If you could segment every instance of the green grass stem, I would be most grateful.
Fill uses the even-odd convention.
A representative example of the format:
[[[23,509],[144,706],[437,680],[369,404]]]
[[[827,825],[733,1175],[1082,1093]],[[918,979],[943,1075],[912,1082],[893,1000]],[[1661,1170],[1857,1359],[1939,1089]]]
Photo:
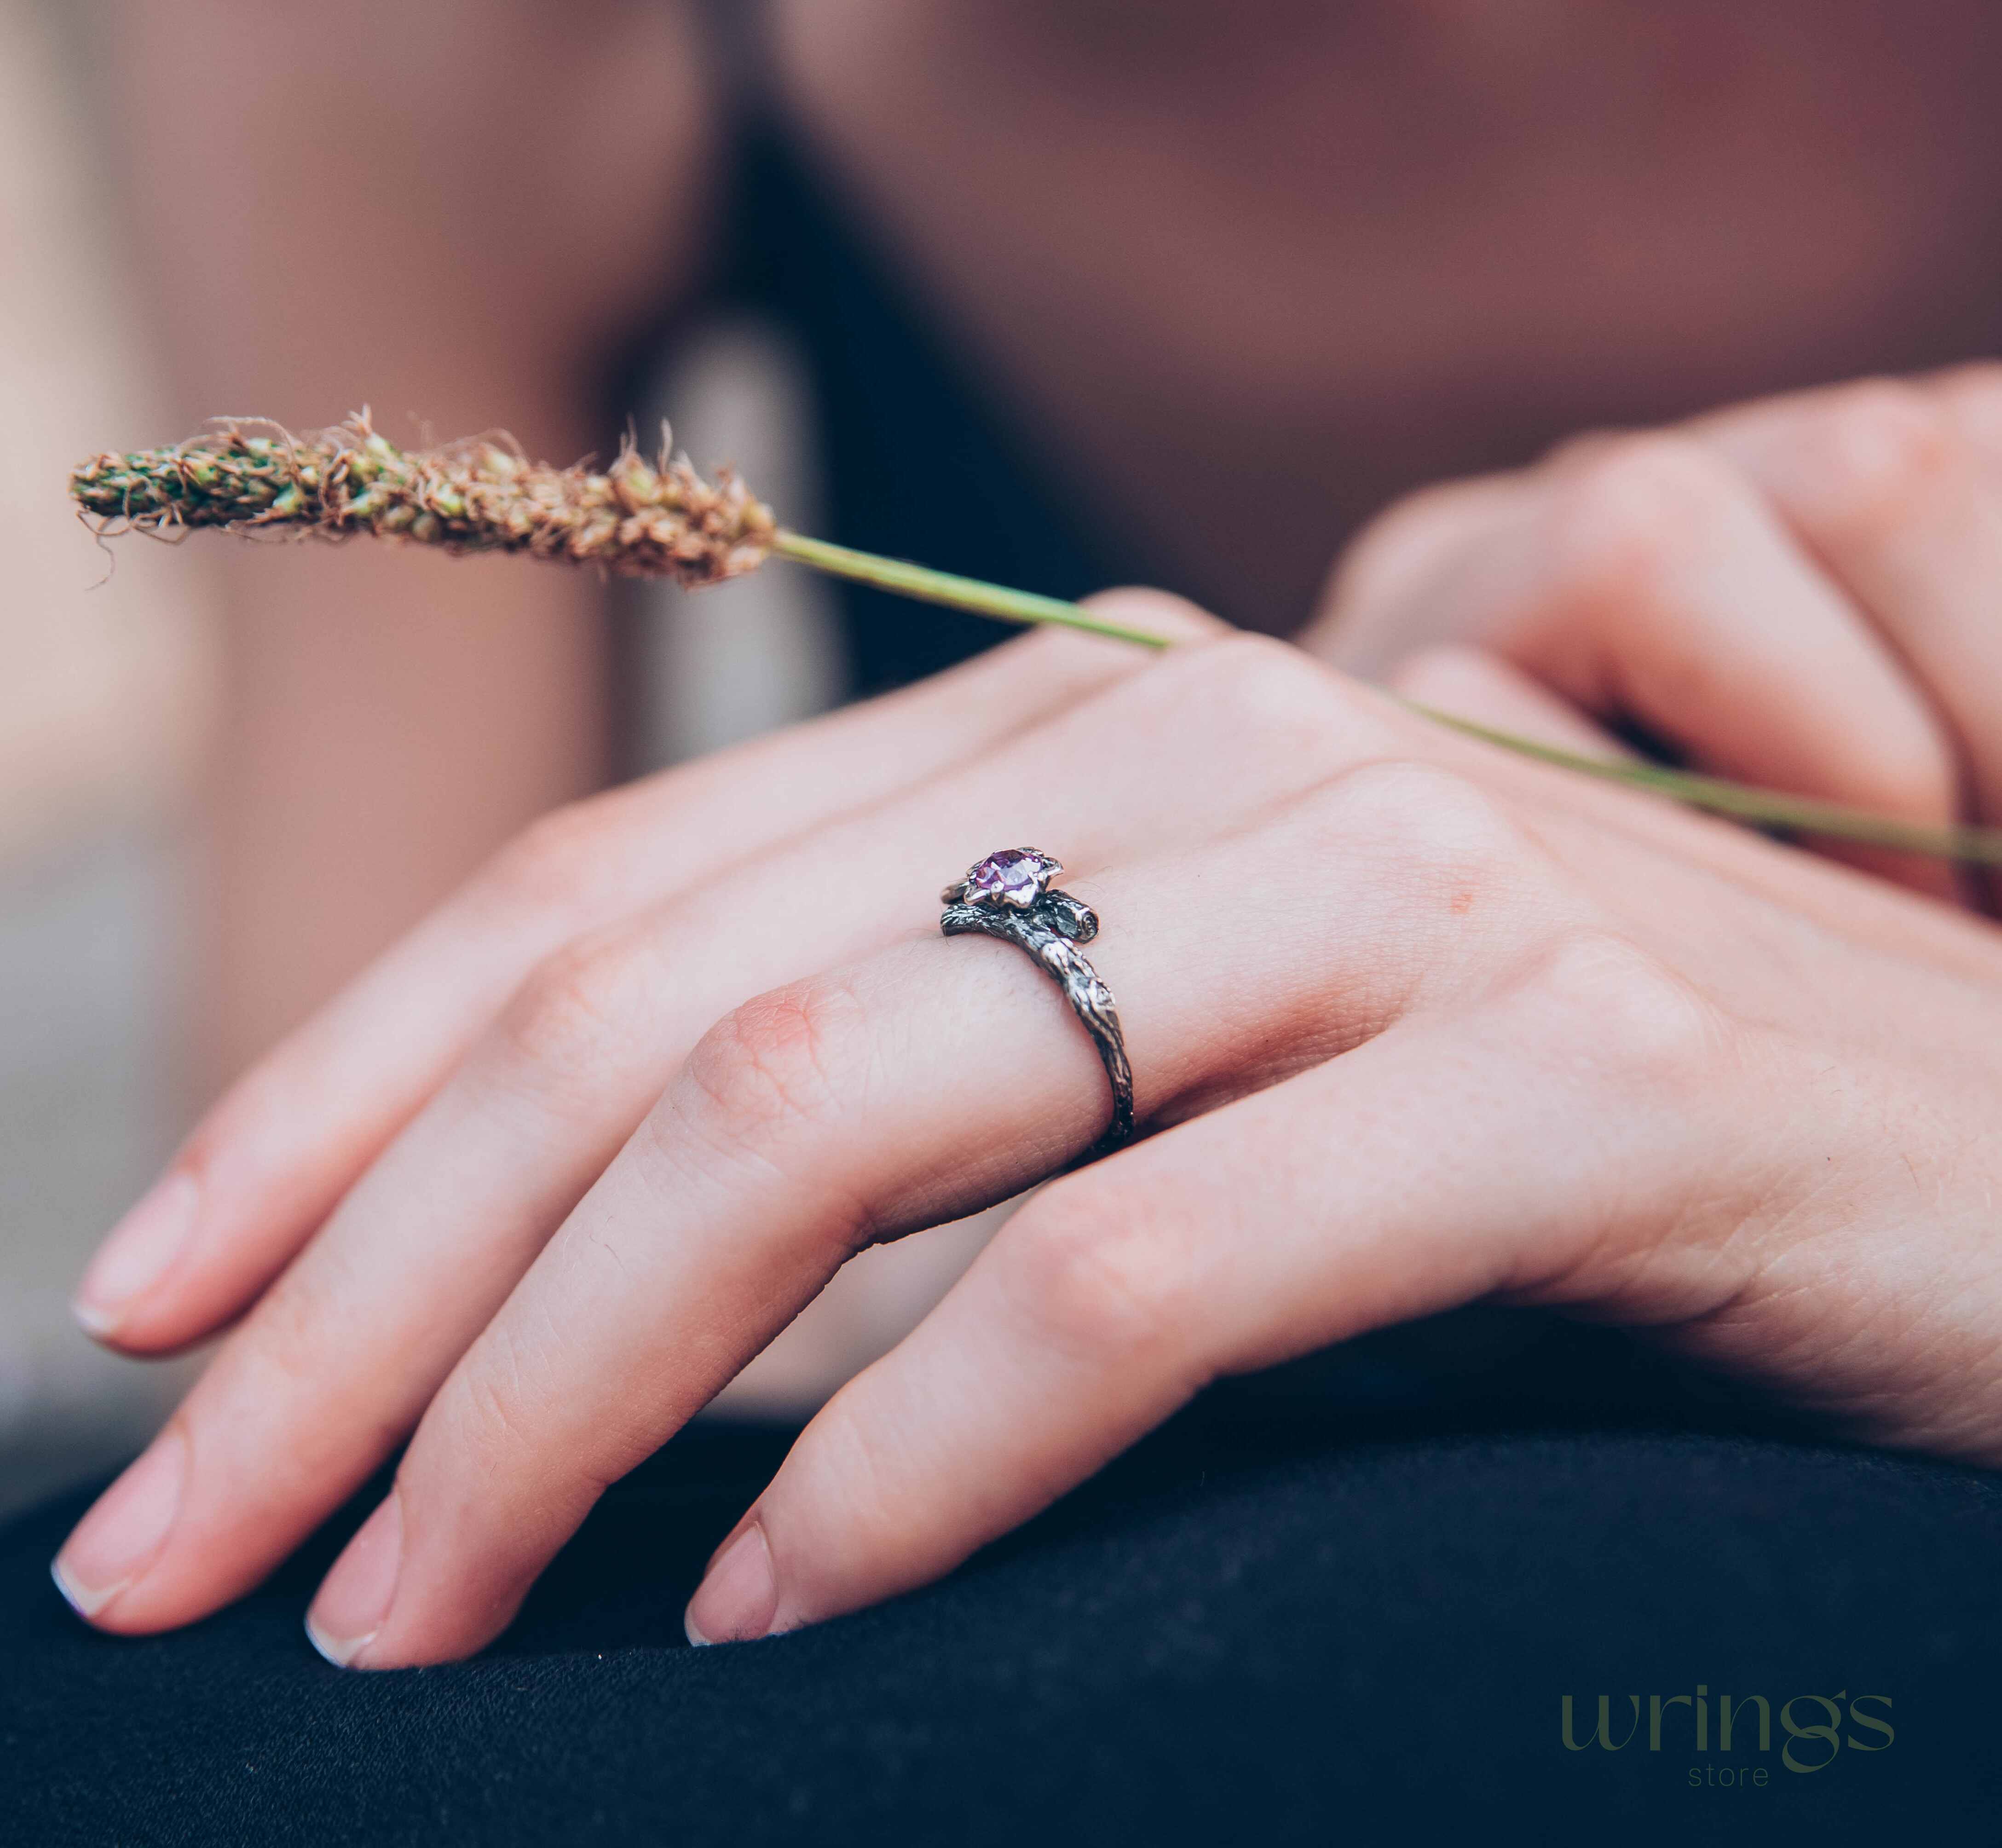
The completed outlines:
[[[1592,757],[1407,701],[1407,708],[1443,727],[1526,758],[1653,794],[1751,825],[1974,864],[2002,866],[2002,830],[1963,825],[1937,828],[1871,811],[1644,762]],[[776,553],[811,568],[891,592],[1017,624],[1054,624],[1158,650],[1171,645],[1170,638],[1105,619],[1074,602],[1017,591],[818,540],[781,529],[773,542]]]

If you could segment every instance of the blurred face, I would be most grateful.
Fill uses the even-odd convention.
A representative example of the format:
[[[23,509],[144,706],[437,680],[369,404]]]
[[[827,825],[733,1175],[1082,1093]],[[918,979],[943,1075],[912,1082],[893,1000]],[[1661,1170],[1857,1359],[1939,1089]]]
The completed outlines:
[[[804,89],[870,189],[943,268],[975,319],[1069,348],[1082,370],[1132,371],[1135,389],[1244,402],[1279,417],[1426,395],[1594,399],[1646,375],[1645,396],[1707,398],[1892,361],[1877,354],[1986,312],[2002,144],[2002,21],[1985,0],[793,0],[789,37]]]
[[[969,349],[1107,525],[1179,572],[1178,582],[1240,623],[1283,628],[1302,618],[1335,551],[1369,514],[1426,480],[1524,463],[1557,438],[1590,426],[1652,424],[1767,392],[1875,371],[1917,370],[1997,347],[2002,9],[1986,0],[782,0],[782,53],[797,106]]]

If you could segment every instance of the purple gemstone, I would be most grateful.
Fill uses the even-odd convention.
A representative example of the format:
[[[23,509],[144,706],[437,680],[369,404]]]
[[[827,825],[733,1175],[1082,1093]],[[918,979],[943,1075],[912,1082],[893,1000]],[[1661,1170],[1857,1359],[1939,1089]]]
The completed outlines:
[[[1032,905],[1041,894],[1048,879],[1062,870],[1051,856],[1031,849],[1006,849],[991,854],[970,869],[964,882],[967,901],[1025,908]]]

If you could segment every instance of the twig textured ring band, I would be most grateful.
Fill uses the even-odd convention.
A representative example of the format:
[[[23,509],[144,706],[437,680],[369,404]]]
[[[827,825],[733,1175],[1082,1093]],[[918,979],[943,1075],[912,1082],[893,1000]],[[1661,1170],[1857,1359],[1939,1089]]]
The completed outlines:
[[[943,891],[942,934],[982,933],[1012,943],[1031,954],[1059,985],[1070,1006],[1094,1041],[1111,1086],[1114,1108],[1110,1125],[1088,1154],[1108,1153],[1131,1138],[1134,1118],[1132,1079],[1114,998],[1076,946],[1092,940],[1099,929],[1097,916],[1074,896],[1052,888],[1051,881],[1063,870],[1055,858],[1032,849],[1014,849],[990,853]]]

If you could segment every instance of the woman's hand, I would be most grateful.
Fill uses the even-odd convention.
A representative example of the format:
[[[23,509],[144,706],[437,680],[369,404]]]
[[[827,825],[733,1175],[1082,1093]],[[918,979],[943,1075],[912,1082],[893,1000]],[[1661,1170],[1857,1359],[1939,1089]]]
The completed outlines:
[[[831,1400],[722,1549],[689,1609],[692,1635],[741,1639],[828,1617],[929,1581],[1066,1491],[1216,1377],[1479,1297],[1544,1303],[1638,1325],[1880,1441],[2002,1461],[2001,945],[1988,926],[1700,818],[1506,757],[1446,733],[1278,643],[1221,638],[1165,599],[1127,597],[1120,615],[1191,637],[1160,658],[1055,633],[1024,640],[925,686],[588,804],[546,824],[235,1090],[92,1267],[82,1300],[105,1338],[132,1352],[166,1349],[245,1316],[165,1430],[66,1543],[58,1575],[79,1609],[107,1630],[149,1632],[196,1619],[255,1585],[413,1431],[394,1486],[320,1588],[311,1623],[331,1658],[374,1668],[457,1658],[492,1639],[603,1488],[667,1440],[860,1248],[998,1201],[1061,1169],[1097,1137],[1110,1105],[1092,1043],[1031,959],[1005,944],[937,935],[937,887],[989,849],[1027,843],[1055,851],[1104,923],[1090,955],[1120,1000],[1146,1140],[1049,1185],[1018,1212],[922,1327]]]
[[[1521,689],[1491,685],[1488,710],[1463,716],[1556,725],[1545,692],[1596,720],[1635,721],[1714,772],[1927,822],[2002,820],[2002,365],[1979,364],[1914,381],[1869,380],[1755,403],[1666,431],[1589,437],[1564,445],[1534,469],[1436,487],[1411,497],[1368,528],[1339,567],[1306,645],[1337,664],[1432,704],[1463,706],[1468,692],[1454,661],[1429,653],[1427,644],[1470,643],[1504,657],[1528,678]],[[1937,862],[1847,849],[1843,856],[1941,895],[1953,891],[1951,872]]]

